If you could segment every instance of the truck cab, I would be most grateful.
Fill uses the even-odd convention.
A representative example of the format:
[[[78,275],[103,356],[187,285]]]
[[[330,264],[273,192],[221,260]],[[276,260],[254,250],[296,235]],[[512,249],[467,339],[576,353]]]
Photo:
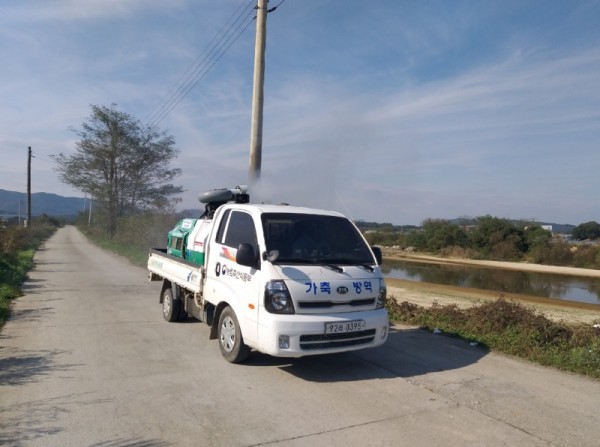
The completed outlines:
[[[216,225],[209,241],[209,251],[204,288],[205,298],[211,303],[227,303],[235,313],[245,344],[273,356],[294,357],[310,354],[319,354],[382,345],[387,338],[388,318],[385,308],[386,287],[379,267],[380,258],[372,250],[352,222],[339,213],[303,208],[272,205],[231,205],[222,206],[215,217]]]

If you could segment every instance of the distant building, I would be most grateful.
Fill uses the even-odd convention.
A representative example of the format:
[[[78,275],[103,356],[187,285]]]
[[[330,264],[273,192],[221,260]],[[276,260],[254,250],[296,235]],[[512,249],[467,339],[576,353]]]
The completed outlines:
[[[541,225],[541,228],[547,231],[552,232],[553,232],[553,226],[551,225]]]

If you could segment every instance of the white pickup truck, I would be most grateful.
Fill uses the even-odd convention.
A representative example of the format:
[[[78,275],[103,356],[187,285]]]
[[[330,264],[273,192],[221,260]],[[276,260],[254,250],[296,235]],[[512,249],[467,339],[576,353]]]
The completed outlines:
[[[354,224],[340,213],[282,205],[248,204],[249,198],[242,187],[231,190],[215,190],[199,197],[206,205],[206,213],[200,219],[183,219],[169,235],[168,248],[150,250],[148,265],[150,280],[163,280],[160,298],[165,319],[171,322],[186,319],[190,315],[211,326],[210,338],[219,340],[220,350],[227,361],[235,363],[244,361],[252,349],[278,357],[296,357],[354,350],[382,345],[387,340],[389,323],[385,306],[386,288],[379,265],[381,261],[381,252],[377,247],[370,248]]]

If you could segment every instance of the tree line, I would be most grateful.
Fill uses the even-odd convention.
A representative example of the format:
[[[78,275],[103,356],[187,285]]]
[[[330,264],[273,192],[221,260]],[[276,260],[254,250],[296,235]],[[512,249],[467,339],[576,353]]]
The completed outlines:
[[[561,237],[554,236],[540,225],[533,222],[521,221],[514,221],[486,215],[471,220],[466,224],[455,223],[448,220],[438,219],[427,219],[418,230],[408,231],[366,231],[366,238],[372,244],[391,246],[445,256],[456,256],[474,259],[486,259],[504,261],[527,261],[537,263],[555,265],[569,265],[592,268],[600,268],[600,248],[596,245],[575,245]],[[572,238],[577,240],[600,239],[600,225],[595,222],[588,222],[573,229]]]

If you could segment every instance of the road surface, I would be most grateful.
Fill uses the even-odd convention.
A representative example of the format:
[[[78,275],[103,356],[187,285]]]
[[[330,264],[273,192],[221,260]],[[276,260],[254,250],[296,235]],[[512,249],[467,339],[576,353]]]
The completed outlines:
[[[466,342],[404,326],[393,326],[388,342],[382,348],[339,355],[286,360],[254,353],[246,365],[232,365],[223,360],[216,341],[208,341],[209,328],[200,322],[168,323],[163,320],[158,299],[160,284],[147,282],[146,271],[92,245],[73,226],[60,229],[36,255],[36,266],[25,286],[25,295],[15,301],[12,316],[0,334],[0,446],[137,446],[425,446],[430,447],[475,446],[600,446],[600,383],[491,353]]]

